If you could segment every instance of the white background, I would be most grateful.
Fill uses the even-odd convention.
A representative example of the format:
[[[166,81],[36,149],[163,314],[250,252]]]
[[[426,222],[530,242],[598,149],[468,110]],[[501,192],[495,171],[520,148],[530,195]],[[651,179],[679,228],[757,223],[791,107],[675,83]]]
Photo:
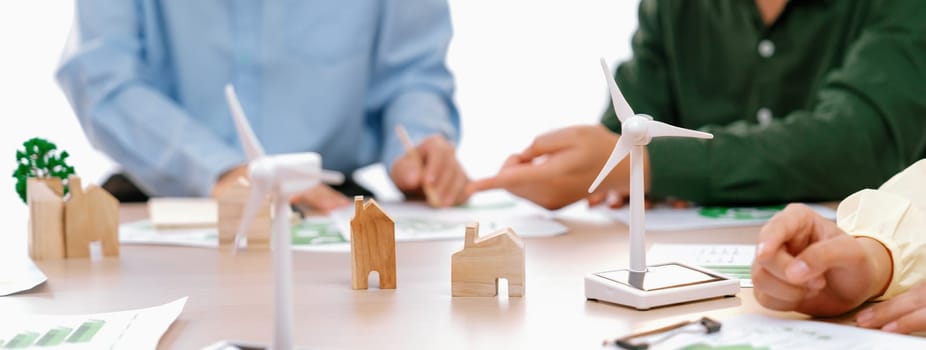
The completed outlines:
[[[603,55],[612,64],[629,57],[629,41],[635,27],[638,1],[602,0],[558,1],[500,0],[450,0],[455,33],[447,62],[457,78],[457,102],[462,115],[463,139],[458,152],[461,162],[471,177],[481,177],[493,174],[508,155],[525,148],[536,135],[568,125],[595,123],[606,105],[606,88],[597,59]],[[12,173],[15,166],[15,152],[25,140],[37,136],[48,139],[71,153],[70,163],[87,182],[100,182],[114,168],[111,161],[88,144],[67,102],[54,81],[53,75],[72,22],[74,2],[46,0],[0,0],[0,255],[26,253],[27,209],[15,193]],[[363,176],[378,185],[386,183],[384,171],[380,167],[367,170]],[[388,196],[393,189],[377,186]]]

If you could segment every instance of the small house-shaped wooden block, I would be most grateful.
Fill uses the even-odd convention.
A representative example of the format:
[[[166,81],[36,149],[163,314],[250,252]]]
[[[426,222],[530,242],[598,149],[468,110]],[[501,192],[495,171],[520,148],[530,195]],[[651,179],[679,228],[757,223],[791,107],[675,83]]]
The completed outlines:
[[[364,204],[362,196],[356,196],[355,201],[355,212],[351,222],[351,257],[352,289],[368,289],[368,280],[370,272],[375,271],[379,274],[380,289],[396,289],[396,263],[395,224],[393,219],[387,215],[373,199]]]
[[[240,227],[245,208],[250,196],[250,184],[242,178],[233,185],[222,192],[217,200],[219,240],[220,249],[230,251],[234,243],[235,236]],[[264,202],[261,208],[253,219],[246,233],[248,249],[269,249],[271,222],[270,200],[268,196]]]
[[[478,237],[478,223],[467,225],[464,248],[460,251],[453,254],[451,260],[451,267],[452,297],[497,296],[498,292],[498,281],[503,278],[508,281],[508,297],[520,297],[524,295],[525,279],[525,255],[523,242],[515,232],[508,228],[482,238]]]

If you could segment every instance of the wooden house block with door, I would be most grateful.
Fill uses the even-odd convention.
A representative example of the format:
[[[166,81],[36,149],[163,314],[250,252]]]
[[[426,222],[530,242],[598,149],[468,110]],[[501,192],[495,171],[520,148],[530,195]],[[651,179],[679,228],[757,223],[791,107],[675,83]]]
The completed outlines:
[[[525,285],[525,255],[523,241],[510,227],[485,237],[479,237],[479,230],[478,223],[467,225],[465,236],[464,248],[460,251],[453,254],[451,260],[451,278],[452,296],[457,297],[488,296],[497,296],[499,279],[506,279],[508,283],[508,297],[523,297]]]
[[[376,201],[372,199],[365,203],[362,196],[356,196],[355,201],[355,212],[351,222],[351,257],[352,289],[368,289],[368,280],[370,272],[375,271],[379,274],[379,289],[396,289],[396,260],[395,223],[393,219],[386,214]]]
[[[242,217],[251,192],[250,184],[242,178],[232,186],[224,190],[218,198],[217,212],[220,249],[231,250],[234,243],[235,236],[240,227]],[[271,225],[270,199],[267,197],[253,219],[246,233],[248,249],[269,249]]]
[[[68,178],[69,196],[65,204],[64,220],[65,226],[65,237],[67,257],[90,257],[90,243],[97,241],[101,242],[103,256],[119,256],[118,221],[119,201],[108,192],[97,185],[93,185],[83,188],[79,177],[72,176]]]

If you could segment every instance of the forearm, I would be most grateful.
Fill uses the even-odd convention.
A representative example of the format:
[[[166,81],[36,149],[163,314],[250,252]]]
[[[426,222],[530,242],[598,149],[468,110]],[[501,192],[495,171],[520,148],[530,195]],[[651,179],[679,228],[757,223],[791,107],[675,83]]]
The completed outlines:
[[[217,137],[202,120],[196,120],[175,101],[169,98],[166,91],[171,84],[160,67],[149,66],[149,58],[145,58],[145,27],[142,22],[147,9],[131,1],[82,0],[77,2],[75,10],[77,19],[56,77],[60,86],[71,104],[85,133],[93,146],[103,151],[122,166],[131,177],[150,195],[208,195],[216,178],[223,172],[244,161],[241,152]]]
[[[196,122],[173,102],[154,90],[134,81],[125,81],[105,94],[98,92],[99,87],[79,79],[85,72],[70,70],[71,66],[66,66],[59,74],[59,81],[72,103],[73,107],[90,142],[120,164],[145,191],[152,195],[188,196],[192,195],[207,196],[221,173],[245,161],[240,152],[217,138],[212,131]],[[86,104],[86,94],[98,94],[105,97]]]
[[[453,101],[454,79],[445,63],[446,54],[452,34],[449,9],[445,0],[418,0],[413,3],[406,1],[386,1],[382,14],[379,39],[375,56],[371,84],[367,103],[370,113],[381,115],[384,146],[382,160],[390,169],[396,159],[405,152],[395,133],[395,126],[402,125],[416,142],[433,134],[441,134],[454,144],[458,141],[460,126],[458,112]]]
[[[881,114],[869,104],[834,91],[829,102],[811,111],[796,111],[783,120],[777,120],[765,126],[744,122],[702,129],[714,134],[714,140],[674,139],[670,138],[653,140],[648,148],[651,158],[653,195],[657,197],[673,196],[706,204],[751,204],[838,200],[861,188],[876,186],[897,170],[897,165],[902,163],[899,151],[903,147],[883,147],[892,142],[891,134],[884,125]]]

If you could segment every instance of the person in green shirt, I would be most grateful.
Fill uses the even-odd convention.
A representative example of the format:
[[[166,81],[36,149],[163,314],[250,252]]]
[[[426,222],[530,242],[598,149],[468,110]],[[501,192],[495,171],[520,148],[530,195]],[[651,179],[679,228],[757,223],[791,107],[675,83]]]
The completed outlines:
[[[926,154],[926,5],[920,0],[688,0],[642,0],[639,9],[639,27],[632,39],[633,57],[619,66],[614,77],[634,111],[677,126],[711,132],[715,139],[655,138],[648,147],[644,161],[647,195],[651,198],[676,198],[706,204],[752,204],[838,200],[857,190],[877,185]],[[628,191],[629,161],[622,162],[593,195],[585,193],[619,136],[620,124],[610,107],[602,118],[602,124],[570,127],[539,136],[525,151],[511,156],[497,175],[471,183],[470,191],[502,188],[553,210],[586,197],[593,206],[607,199],[615,206]]]

